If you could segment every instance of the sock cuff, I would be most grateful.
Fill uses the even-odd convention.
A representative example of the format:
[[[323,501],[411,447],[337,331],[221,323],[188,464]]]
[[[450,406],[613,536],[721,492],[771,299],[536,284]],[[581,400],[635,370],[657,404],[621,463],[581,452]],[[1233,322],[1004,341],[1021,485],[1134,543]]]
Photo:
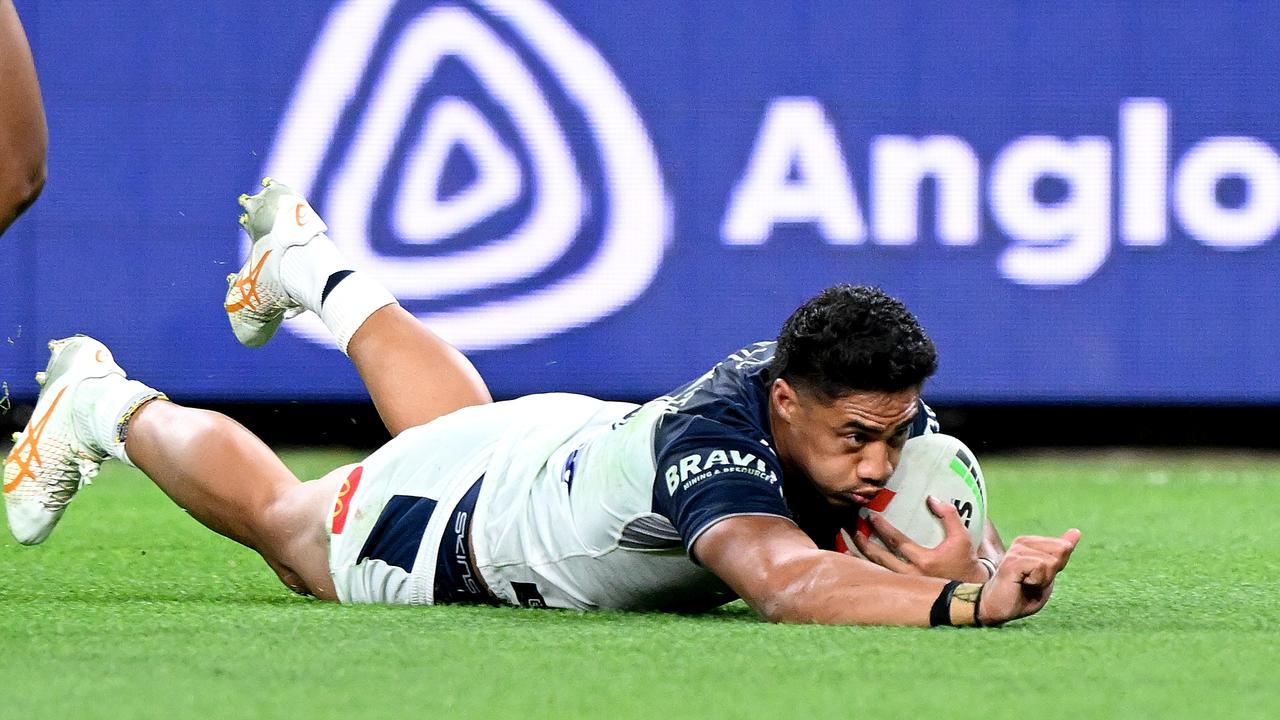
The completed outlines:
[[[348,268],[345,260],[330,239],[322,233],[312,237],[306,244],[287,247],[280,260],[279,273],[285,290],[289,297],[311,311],[318,312],[328,294],[343,279],[334,277]]]
[[[127,380],[114,374],[103,378],[87,378],[81,381],[76,390],[77,400],[74,413],[76,429],[82,441],[93,451],[105,457],[111,457],[136,467],[126,454],[124,446],[130,420],[139,409],[152,400],[167,399],[164,394],[136,380]]]
[[[366,273],[356,272],[341,278],[330,290],[320,309],[319,315],[334,337],[340,350],[345,353],[351,338],[368,317],[381,308],[397,303],[395,297],[384,287]]]
[[[139,409],[153,400],[169,400],[167,395],[141,384],[137,383],[141,387],[135,396],[128,401],[123,412],[119,416],[112,437],[112,442],[107,449],[112,456],[131,466],[136,467],[135,463],[128,457],[126,450],[129,422]]]

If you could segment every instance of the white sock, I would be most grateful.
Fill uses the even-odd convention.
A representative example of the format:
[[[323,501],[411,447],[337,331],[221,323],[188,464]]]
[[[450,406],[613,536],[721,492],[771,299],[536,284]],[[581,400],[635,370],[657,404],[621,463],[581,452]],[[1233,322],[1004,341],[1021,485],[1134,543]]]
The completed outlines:
[[[350,266],[327,235],[321,233],[312,238],[306,245],[288,247],[280,263],[280,276],[286,292],[306,309],[319,314],[323,291],[328,279],[336,272],[350,269]]]
[[[351,338],[368,317],[381,308],[397,302],[393,295],[368,274],[351,272],[349,265],[329,237],[322,233],[314,237],[305,245],[292,247],[286,250],[280,266],[281,278],[287,293],[306,309],[316,313],[333,335],[340,350],[346,353]],[[326,297],[324,291],[332,275],[344,271],[350,273],[339,280]]]
[[[351,338],[363,323],[377,310],[397,302],[394,296],[384,287],[366,273],[352,273],[338,281],[325,298],[318,313],[326,326],[333,335],[340,350],[346,353]]]
[[[125,442],[129,421],[137,410],[150,400],[167,398],[164,394],[136,380],[127,380],[115,374],[102,378],[89,378],[80,382],[75,391],[75,403],[73,414],[76,430],[84,441],[94,450],[136,467],[125,451]]]

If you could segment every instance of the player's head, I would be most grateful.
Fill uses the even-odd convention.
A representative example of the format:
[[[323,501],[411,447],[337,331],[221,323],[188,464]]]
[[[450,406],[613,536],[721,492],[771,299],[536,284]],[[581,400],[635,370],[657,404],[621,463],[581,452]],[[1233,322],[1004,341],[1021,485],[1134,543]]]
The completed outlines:
[[[773,382],[770,397],[774,439],[782,462],[803,471],[828,500],[837,504],[855,504],[868,499],[891,476],[916,413],[922,383],[937,369],[937,351],[915,318],[901,302],[872,287],[841,285],[827,289],[797,309],[781,328],[771,375]]]

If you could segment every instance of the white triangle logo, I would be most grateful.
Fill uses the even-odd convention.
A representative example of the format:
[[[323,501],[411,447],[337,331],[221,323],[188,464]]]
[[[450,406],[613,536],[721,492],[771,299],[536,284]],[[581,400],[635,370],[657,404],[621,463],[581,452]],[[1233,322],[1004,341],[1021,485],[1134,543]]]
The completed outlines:
[[[649,286],[660,265],[671,230],[671,211],[654,148],[630,98],[599,52],[541,0],[478,0],[479,13],[451,4],[428,7],[407,21],[393,21],[396,0],[345,0],[329,14],[284,116],[264,171],[309,196],[330,227],[330,236],[356,268],[374,273],[401,301],[442,301],[449,309],[417,313],[432,329],[463,350],[495,349],[529,342],[597,321],[629,304]],[[510,133],[518,136],[518,153],[471,99],[456,94],[433,98],[418,127],[409,127],[421,93],[445,60],[462,62],[491,101],[501,107]],[[442,199],[439,186],[451,152],[464,151],[476,170],[468,185]],[[441,245],[498,214],[523,213],[497,236],[460,247]],[[285,324],[285,329],[328,346],[328,334],[316,319],[303,316]],[[565,103],[589,130],[570,137],[559,117]],[[587,187],[578,167],[585,157],[598,164],[598,187]],[[488,299],[470,304],[448,303],[469,293]],[[520,52],[537,57],[543,73],[526,66]],[[571,270],[558,272],[573,248],[579,260]],[[385,254],[388,241],[407,249],[404,253]],[[505,38],[515,36],[523,47],[513,48]],[[385,217],[375,216],[378,205],[387,207]],[[485,291],[505,289],[498,299]]]

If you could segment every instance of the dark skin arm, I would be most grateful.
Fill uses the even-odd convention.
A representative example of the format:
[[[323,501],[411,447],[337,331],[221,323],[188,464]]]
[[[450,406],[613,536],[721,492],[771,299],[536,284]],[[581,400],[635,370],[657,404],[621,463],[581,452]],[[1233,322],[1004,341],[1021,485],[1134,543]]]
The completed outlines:
[[[947,581],[924,576],[898,574],[846,554],[820,550],[799,528],[785,518],[766,516],[742,516],[724,519],[702,533],[692,550],[701,563],[720,577],[762,617],[773,622],[839,624],[929,626],[930,608]],[[995,625],[1038,612],[1048,601],[1056,574],[1065,566],[1081,535],[1077,529],[1058,537],[1020,537],[1008,551],[997,575],[984,586],[981,605],[981,624]]]
[[[45,182],[48,139],[46,121],[33,59],[26,37],[12,0],[0,0],[0,234],[39,196]]]

